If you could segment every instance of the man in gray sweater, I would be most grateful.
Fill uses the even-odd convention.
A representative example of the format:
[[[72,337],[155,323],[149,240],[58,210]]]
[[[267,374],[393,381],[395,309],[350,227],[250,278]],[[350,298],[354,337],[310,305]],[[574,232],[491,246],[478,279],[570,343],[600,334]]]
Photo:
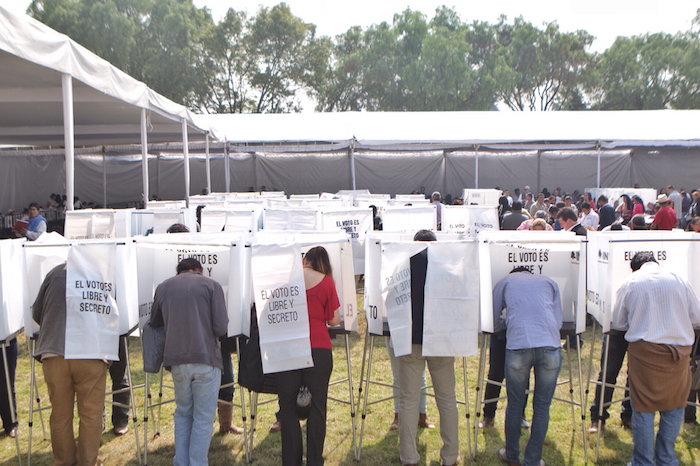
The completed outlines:
[[[174,415],[175,427],[175,449],[174,466],[187,465],[207,465],[207,455],[211,438],[223,365],[217,338],[227,335],[228,318],[223,289],[217,282],[202,275],[202,266],[195,258],[181,260],[177,267],[177,275],[166,280],[157,287],[151,311],[151,326],[156,327],[165,326],[166,338],[163,365],[172,372],[175,391],[176,410]]]
[[[105,398],[107,365],[105,360],[91,359],[65,359],[66,313],[66,264],[64,263],[51,270],[44,279],[32,309],[32,317],[40,326],[36,356],[40,357],[52,407],[50,421],[51,441],[55,464],[68,465],[93,466],[102,464],[98,458],[103,423],[102,416]],[[77,446],[74,436],[73,427],[73,407],[76,394],[80,424]]]

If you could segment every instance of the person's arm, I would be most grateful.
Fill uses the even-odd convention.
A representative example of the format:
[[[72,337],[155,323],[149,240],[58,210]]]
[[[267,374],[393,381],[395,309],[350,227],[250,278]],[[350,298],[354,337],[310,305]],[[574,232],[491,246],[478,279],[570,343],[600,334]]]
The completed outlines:
[[[48,280],[51,274],[51,271],[44,280],[41,286],[36,299],[32,307],[32,318],[37,324],[41,325],[44,311],[44,302],[47,285]]]
[[[628,310],[626,306],[627,294],[626,286],[623,284],[617,292],[616,301],[613,314],[612,328],[619,330],[628,330],[629,326],[628,315]]]
[[[700,302],[697,297],[693,289],[690,285],[686,283],[686,288],[688,296],[689,308],[689,312],[690,320],[694,328],[700,326]]]
[[[494,333],[498,332],[505,329],[505,321],[501,318],[502,312],[504,308],[503,298],[505,286],[505,280],[500,280],[496,285],[493,291],[493,315]]]
[[[560,291],[558,285],[552,279],[551,283],[553,288],[553,311],[557,326],[561,329],[563,320],[562,313],[561,300]]]
[[[333,318],[327,322],[329,326],[335,326],[339,325],[341,321],[339,309],[341,308],[336,308],[333,313]]]
[[[161,289],[160,284],[156,289],[151,309],[150,320],[150,325],[155,328],[164,326],[164,322],[162,312],[161,302],[159,292]]]
[[[214,288],[212,298],[212,323],[214,334],[218,337],[224,337],[227,335],[228,327],[228,316],[224,294],[222,287],[218,282],[214,282]]]
[[[25,236],[32,241],[37,239],[39,236],[47,231],[47,228],[46,221],[41,221],[38,225],[36,231],[26,231],[26,232]]]
[[[335,326],[339,325],[341,321],[340,310],[340,303],[337,294],[334,282],[330,279],[328,279],[328,284],[327,288],[328,292],[328,296],[327,301],[325,305],[326,309],[332,309],[332,318],[327,320],[327,324],[330,326]]]

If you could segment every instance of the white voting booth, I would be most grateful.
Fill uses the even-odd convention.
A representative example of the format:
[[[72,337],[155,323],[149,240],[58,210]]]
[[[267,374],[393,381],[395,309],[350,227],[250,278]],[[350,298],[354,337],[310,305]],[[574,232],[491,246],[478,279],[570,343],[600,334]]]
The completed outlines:
[[[160,209],[153,209],[149,201],[148,209],[144,210],[132,210],[131,229],[131,236],[144,235],[152,229],[151,233],[156,234],[166,233],[168,228],[172,225],[176,223],[184,224],[192,232],[197,231],[196,214],[196,209],[189,208],[169,209],[164,208]]]
[[[94,239],[102,239],[125,238],[131,236],[131,213],[133,209],[101,209],[89,210],[83,210],[67,211],[65,214],[64,237],[69,240]]]
[[[256,205],[249,207],[242,207],[208,208],[202,209],[201,214],[200,226],[202,233],[216,233],[224,231],[248,231],[254,233],[258,231],[262,212],[262,205]]]
[[[363,420],[356,459],[359,461],[367,407],[385,400],[369,401],[370,385],[378,383],[371,380],[375,336],[390,336],[396,357],[410,353],[412,344],[411,279],[410,261],[411,257],[427,249],[428,266],[426,273],[422,356],[465,357],[478,353],[479,293],[479,250],[477,240],[462,235],[437,232],[438,242],[413,242],[414,232],[382,232],[370,232],[365,241],[365,307],[368,325],[363,355],[362,380],[364,387]],[[466,366],[463,361],[465,400],[468,399],[466,376]],[[367,359],[367,373],[363,370]]]
[[[471,189],[465,188],[462,192],[462,196],[464,205],[499,205],[499,199],[502,195],[501,190],[491,189]]]
[[[319,229],[325,231],[332,231],[343,230],[350,236],[352,243],[354,266],[355,274],[359,275],[364,273],[364,244],[367,233],[373,230],[373,214],[371,209],[351,208],[320,208],[319,211],[320,218]]]
[[[557,283],[560,293],[562,309],[562,335],[577,335],[585,331],[586,244],[582,237],[568,232],[513,231],[484,231],[479,234],[480,261],[481,267],[480,294],[481,302],[480,329],[486,336],[494,332],[493,301],[493,287],[514,269],[521,266],[527,267],[531,273],[545,275]],[[579,401],[574,401],[573,380],[571,366],[571,354],[567,351],[569,379],[558,383],[569,383],[570,400],[556,399],[570,404],[572,409],[572,425],[575,425],[574,407],[579,406],[583,412],[585,404],[582,383],[581,356],[577,350],[579,383]],[[486,383],[500,383],[485,380],[485,366],[488,338],[483,338],[481,352],[475,409],[478,422],[482,405],[490,400],[483,400],[482,389]],[[586,449],[585,424],[582,418],[581,425],[584,436],[584,450]],[[474,452],[477,448],[477,436],[475,435]],[[578,344],[578,336],[572,339]]]
[[[498,217],[498,210],[496,206],[484,205],[444,205],[442,208],[441,220],[442,224],[441,227],[442,231],[465,235],[471,237],[477,237],[480,231],[498,231],[500,228]]]
[[[381,208],[381,214],[383,226],[383,231],[416,231],[422,229],[434,231],[437,230],[437,212],[435,206],[430,205],[412,206],[385,206]]]
[[[644,251],[652,252],[660,266],[687,280],[693,288],[696,294],[700,294],[700,264],[697,259],[700,255],[700,235],[675,230],[671,231],[640,231],[588,232],[587,259],[588,278],[586,294],[587,298],[587,311],[602,328],[603,339],[608,339],[618,290],[622,281],[632,272],[630,265],[631,259],[637,252]],[[615,381],[606,381],[604,369],[601,381],[591,380],[589,368],[588,386],[592,383],[620,389],[626,388],[615,385]],[[599,423],[596,444],[596,461],[598,456],[601,429]],[[594,327],[591,348],[591,361],[596,335]],[[607,352],[601,361],[602,367],[607,367]]]
[[[317,209],[305,208],[286,208],[282,209],[266,208],[263,213],[263,229],[272,230],[315,230],[317,227]]]

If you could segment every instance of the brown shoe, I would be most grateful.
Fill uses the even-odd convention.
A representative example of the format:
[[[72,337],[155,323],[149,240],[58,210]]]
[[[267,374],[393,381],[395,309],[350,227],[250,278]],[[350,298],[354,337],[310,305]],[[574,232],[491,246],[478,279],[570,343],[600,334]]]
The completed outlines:
[[[598,421],[592,421],[588,431],[589,434],[594,434],[598,433]],[[605,422],[601,420],[600,427],[601,431],[604,430],[605,426]]]
[[[398,413],[394,413],[394,418],[390,426],[390,430],[398,430],[399,428]]]
[[[632,429],[632,420],[630,419],[622,419],[621,422],[622,427],[626,429]]]
[[[436,427],[434,423],[427,418],[427,414],[425,413],[419,413],[419,420],[418,425],[421,427],[429,429],[433,429]]]
[[[218,411],[219,423],[220,427],[219,432],[224,434],[229,433],[237,434],[238,435],[243,434],[243,429],[233,425],[232,420],[233,406],[226,403],[218,402]]]
[[[274,423],[270,425],[269,430],[268,428],[269,433],[276,433],[281,431],[281,425],[279,421],[275,421]]]
[[[484,429],[493,428],[495,419],[493,418],[484,416],[483,420],[479,422],[478,427],[480,429]]]

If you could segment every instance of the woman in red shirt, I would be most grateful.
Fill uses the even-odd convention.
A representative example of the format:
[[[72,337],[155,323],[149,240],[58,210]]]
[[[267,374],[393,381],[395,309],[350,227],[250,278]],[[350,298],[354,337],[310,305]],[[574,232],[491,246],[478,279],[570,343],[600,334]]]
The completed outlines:
[[[328,385],[333,367],[332,348],[327,325],[334,326],[340,324],[339,303],[328,255],[324,247],[318,246],[309,250],[304,259],[304,276],[309,317],[311,349],[314,367],[278,373],[277,380],[279,395],[283,466],[297,466],[302,465],[303,445],[298,415],[296,409],[298,392],[301,386],[305,385],[311,394],[311,407],[307,423],[307,466],[324,465],[323,452],[326,430],[326,414]]]

